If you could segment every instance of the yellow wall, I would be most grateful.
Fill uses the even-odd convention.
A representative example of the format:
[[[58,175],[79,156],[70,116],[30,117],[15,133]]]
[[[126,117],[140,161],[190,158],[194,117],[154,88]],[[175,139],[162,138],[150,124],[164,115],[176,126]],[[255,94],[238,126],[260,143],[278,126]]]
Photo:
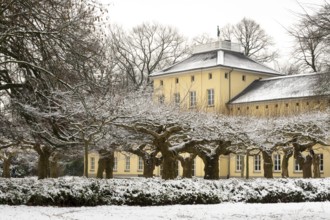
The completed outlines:
[[[320,111],[324,110],[330,106],[330,97],[325,97],[319,96],[321,97],[300,98],[280,100],[267,101],[259,102],[255,102],[236,104],[230,104],[229,107],[231,115],[239,115],[260,116],[281,116],[290,115],[316,110],[320,110]]]
[[[165,103],[174,103],[174,94],[179,92],[181,102],[180,106],[183,108],[189,108],[190,91],[196,91],[197,104],[196,108],[204,111],[211,112],[215,111],[221,113],[227,113],[226,103],[233,97],[239,93],[255,80],[269,77],[268,75],[244,71],[240,71],[217,67],[217,68],[202,69],[169,75],[159,76],[153,78],[154,86],[154,97],[156,101],[161,96],[165,96]],[[207,89],[214,89],[214,106],[208,106]],[[209,79],[209,74],[212,74],[212,79]],[[245,76],[245,80],[241,80],[243,75]],[[194,80],[192,83],[191,77],[194,76]],[[227,72],[228,78],[224,77]],[[162,80],[163,85],[160,84]]]

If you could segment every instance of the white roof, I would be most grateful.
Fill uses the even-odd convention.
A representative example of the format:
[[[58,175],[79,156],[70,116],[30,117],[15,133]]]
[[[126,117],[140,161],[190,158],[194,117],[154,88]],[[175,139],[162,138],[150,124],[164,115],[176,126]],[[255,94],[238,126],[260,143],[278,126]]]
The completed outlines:
[[[162,70],[158,72],[155,72],[150,75],[152,77],[170,74],[174,74],[180,72],[199,69],[215,67],[226,67],[257,72],[260,73],[264,73],[274,75],[283,75],[278,72],[270,68],[251,59],[239,52],[232,51],[226,50],[222,50],[224,55],[222,64],[218,64],[217,59],[218,61],[218,50],[212,50],[214,51],[209,51],[192,55],[186,59],[169,67]]]
[[[299,98],[324,95],[330,96],[330,72],[325,73],[295,75],[289,76],[276,77],[254,81],[254,82],[229,102],[234,104],[239,103],[243,103],[263,101],[270,100],[285,99],[292,98]]]

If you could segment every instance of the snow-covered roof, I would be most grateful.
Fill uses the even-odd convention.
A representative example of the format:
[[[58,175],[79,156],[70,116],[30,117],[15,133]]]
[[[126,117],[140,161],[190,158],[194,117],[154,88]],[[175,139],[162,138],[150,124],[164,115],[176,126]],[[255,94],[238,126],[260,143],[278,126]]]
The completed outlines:
[[[209,51],[201,53],[194,54],[184,60],[173,65],[160,71],[152,73],[151,76],[152,77],[170,74],[192,70],[207,68],[216,67],[226,67],[257,72],[260,73],[264,73],[274,75],[283,75],[278,72],[270,68],[251,59],[239,52],[232,51],[228,50],[221,50],[223,53],[223,57],[218,57],[219,55],[218,50],[212,50],[214,51]],[[219,63],[219,59],[223,59],[223,61]]]
[[[294,98],[299,98],[315,96],[324,95],[330,96],[330,71],[325,73],[306,74],[287,76],[269,78],[255,81],[239,94],[228,103],[236,104],[237,103],[243,103],[263,101],[272,100]]]

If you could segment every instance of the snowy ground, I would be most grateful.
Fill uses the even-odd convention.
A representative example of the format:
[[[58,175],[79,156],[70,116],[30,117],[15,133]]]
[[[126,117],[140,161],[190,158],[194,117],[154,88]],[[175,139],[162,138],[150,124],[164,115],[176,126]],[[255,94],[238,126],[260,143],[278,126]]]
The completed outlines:
[[[239,219],[283,219],[287,220],[296,219],[311,219],[315,220],[324,219],[330,219],[330,202],[313,202],[309,203],[288,203],[266,204],[225,203],[214,205],[184,205],[162,206],[147,207],[129,206],[104,206],[90,207],[70,208],[23,206],[10,206],[4,205],[0,206],[0,220],[38,220],[49,219],[53,220],[62,219],[72,220],[77,219],[100,220],[104,219],[119,220],[141,219],[146,220],[163,219],[167,220],[172,219],[228,219],[232,220]]]

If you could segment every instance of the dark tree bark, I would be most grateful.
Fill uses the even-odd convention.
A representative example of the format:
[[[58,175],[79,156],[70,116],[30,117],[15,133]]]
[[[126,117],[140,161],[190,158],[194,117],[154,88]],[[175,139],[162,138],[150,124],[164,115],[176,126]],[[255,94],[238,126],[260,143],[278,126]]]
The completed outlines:
[[[3,159],[3,170],[2,177],[6,178],[10,178],[10,169],[11,159],[12,159],[10,156],[9,158]]]
[[[314,154],[313,157],[313,177],[315,178],[319,178],[321,177],[320,170],[320,158],[319,154]]]
[[[291,148],[284,148],[283,151],[284,153],[282,161],[282,178],[289,177],[288,167],[289,159],[293,156],[293,152]]]
[[[182,177],[185,178],[192,178],[193,174],[194,159],[195,159],[197,155],[195,154],[189,154],[189,156],[187,157],[179,156],[178,158],[181,163],[182,169],[183,167],[183,172]]]
[[[58,153],[53,153],[50,158],[49,162],[50,170],[50,177],[53,178],[58,178],[59,174],[58,157],[59,156]]]
[[[267,178],[273,178],[273,162],[272,158],[271,153],[264,151],[262,151],[262,153],[264,164],[263,163],[264,169],[264,177]]]
[[[302,153],[304,151],[311,148],[314,144],[314,143],[303,144],[299,144],[297,141],[293,142],[294,152],[294,157],[297,161],[302,169],[303,173],[303,178],[312,178],[312,168],[313,156],[310,154],[306,155],[306,157],[303,156]],[[314,154],[313,152],[312,154]]]
[[[97,178],[103,178],[103,174],[105,170],[106,178],[107,179],[113,178],[114,156],[114,152],[113,151],[109,151],[102,149],[104,150],[100,150],[99,153],[100,157],[98,163]]]
[[[216,155],[214,155],[210,157],[202,157],[204,164],[204,179],[208,179],[213,180],[219,179],[219,160],[220,154]]]
[[[43,179],[49,177],[49,159],[51,155],[52,151],[52,150],[50,147],[46,146],[42,146],[39,144],[35,144],[34,147],[39,156],[38,163],[38,179]]]
[[[166,180],[173,179],[177,178],[178,175],[177,170],[178,168],[177,157],[169,152],[170,153],[165,154],[161,154],[163,155],[163,163],[162,161],[163,168],[162,175],[162,179]]]

